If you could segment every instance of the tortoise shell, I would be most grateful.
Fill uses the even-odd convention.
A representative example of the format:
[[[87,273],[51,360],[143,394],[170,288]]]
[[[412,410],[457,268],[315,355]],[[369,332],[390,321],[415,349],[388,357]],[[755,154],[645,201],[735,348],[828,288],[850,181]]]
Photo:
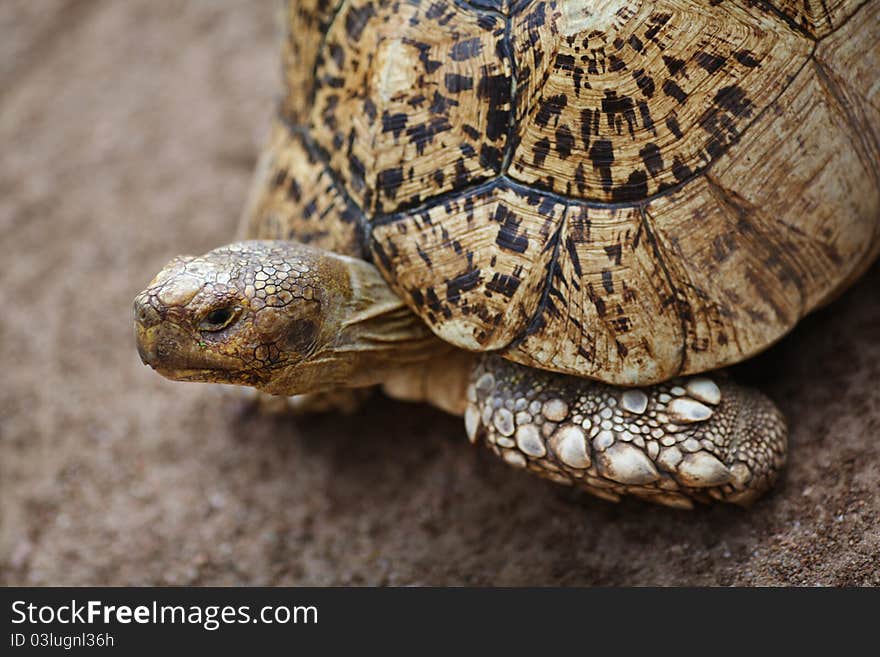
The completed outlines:
[[[245,222],[250,237],[295,239],[372,260],[395,290],[438,336],[466,350],[495,352],[521,364],[622,384],[646,384],[735,363],[767,347],[864,271],[879,251],[880,213],[880,0],[743,0],[726,2],[609,0],[529,1],[487,0],[299,0],[290,4],[284,50],[285,92]]]

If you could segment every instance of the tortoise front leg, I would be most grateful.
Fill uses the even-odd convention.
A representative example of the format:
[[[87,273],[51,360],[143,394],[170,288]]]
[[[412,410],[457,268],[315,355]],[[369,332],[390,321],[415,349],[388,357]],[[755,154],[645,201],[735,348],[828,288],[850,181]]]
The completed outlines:
[[[488,447],[512,466],[524,468],[562,484],[574,485],[605,499],[618,501],[623,493],[673,507],[692,508],[692,499],[707,503],[713,499],[745,505],[752,502],[775,483],[786,457],[787,429],[781,413],[770,400],[756,391],[722,380],[698,375],[644,388],[623,388],[521,366],[493,356],[481,359],[473,370],[464,421],[471,442],[483,439]]]

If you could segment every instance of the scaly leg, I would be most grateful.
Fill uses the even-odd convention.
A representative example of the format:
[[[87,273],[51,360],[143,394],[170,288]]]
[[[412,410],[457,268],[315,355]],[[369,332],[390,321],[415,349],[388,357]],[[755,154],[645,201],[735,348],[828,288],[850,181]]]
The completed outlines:
[[[577,486],[604,499],[618,501],[621,494],[632,494],[649,501],[680,508],[692,508],[692,499],[707,503],[713,499],[745,505],[751,503],[772,486],[785,462],[787,434],[784,418],[771,401],[756,391],[705,375],[685,377],[645,388],[622,388],[518,365],[495,356],[481,359],[472,372],[465,418],[467,434],[473,443],[482,437],[488,447],[510,465],[527,469],[559,483]]]

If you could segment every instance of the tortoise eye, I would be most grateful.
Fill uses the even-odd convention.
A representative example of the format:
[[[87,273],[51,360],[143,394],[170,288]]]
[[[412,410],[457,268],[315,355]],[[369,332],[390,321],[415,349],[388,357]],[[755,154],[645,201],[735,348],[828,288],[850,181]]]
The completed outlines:
[[[199,324],[199,329],[205,331],[219,331],[225,328],[232,323],[238,314],[238,308],[234,307],[223,307],[209,312]]]

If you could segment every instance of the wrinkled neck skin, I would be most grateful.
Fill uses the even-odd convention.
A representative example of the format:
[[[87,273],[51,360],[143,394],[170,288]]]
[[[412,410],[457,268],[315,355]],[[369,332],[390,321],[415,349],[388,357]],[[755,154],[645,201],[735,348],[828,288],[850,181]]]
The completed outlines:
[[[323,392],[340,388],[362,387],[381,383],[403,371],[454,351],[448,344],[437,338],[388,286],[374,266],[360,260],[325,252],[319,265],[322,279],[325,314],[316,348],[304,361],[293,367],[283,368],[269,381],[258,388],[272,394],[283,395]]]

